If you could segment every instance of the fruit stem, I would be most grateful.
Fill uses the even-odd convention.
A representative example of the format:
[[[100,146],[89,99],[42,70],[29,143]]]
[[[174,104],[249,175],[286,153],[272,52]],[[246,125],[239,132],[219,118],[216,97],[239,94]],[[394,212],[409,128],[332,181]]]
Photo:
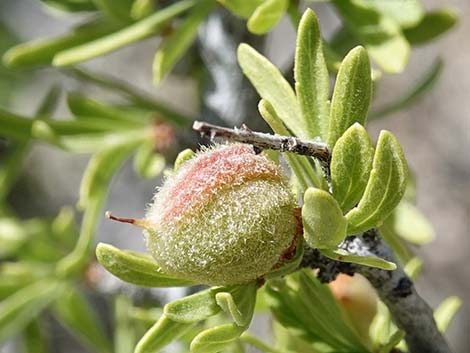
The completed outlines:
[[[106,211],[105,213],[105,217],[112,220],[124,223],[129,223],[142,228],[149,229],[151,226],[150,222],[144,219],[127,218],[117,217],[112,215],[111,211]]]

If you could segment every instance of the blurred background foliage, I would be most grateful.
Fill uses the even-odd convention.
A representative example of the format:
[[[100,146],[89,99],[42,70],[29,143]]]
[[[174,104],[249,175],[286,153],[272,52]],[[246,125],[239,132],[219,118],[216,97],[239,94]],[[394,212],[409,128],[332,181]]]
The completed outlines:
[[[358,43],[366,47],[372,60],[375,98],[370,118],[394,117],[370,124],[371,129],[390,128],[403,142],[418,183],[411,183],[407,196],[381,230],[402,261],[417,270],[422,262],[414,257],[416,247],[437,239],[420,253],[426,263],[421,291],[435,306],[452,292],[464,297],[469,288],[464,262],[468,253],[469,162],[467,158],[469,102],[464,99],[468,80],[469,49],[462,45],[470,27],[464,16],[470,12],[467,1],[450,1],[445,5],[408,1],[340,0],[333,1],[241,0],[199,1],[103,0],[4,1],[0,5],[0,52],[3,56],[0,75],[0,337],[1,352],[46,352],[55,351],[128,352],[161,314],[161,304],[188,292],[184,289],[165,290],[137,288],[123,284],[104,272],[95,262],[92,249],[99,238],[133,249],[141,248],[140,238],[129,238],[129,229],[99,224],[105,206],[123,214],[140,215],[166,168],[170,167],[178,151],[187,147],[195,148],[198,141],[188,129],[195,118],[231,125],[247,122],[250,127],[264,128],[256,114],[257,96],[242,77],[236,62],[235,48],[243,40],[264,51],[288,76],[292,75],[294,33],[304,6],[315,6],[324,35],[324,53],[329,70],[334,74],[345,54]],[[319,333],[306,331],[304,339],[294,339],[277,323],[278,348],[304,352],[305,340]],[[295,293],[286,289],[301,285],[295,277],[284,283],[275,283],[266,289],[268,300],[281,302]],[[450,331],[451,343],[461,353],[470,345],[463,333],[468,326],[468,315],[459,314],[460,330]],[[271,336],[261,307],[253,328],[263,337]],[[450,38],[439,38],[457,23],[456,8],[461,10],[463,20]],[[262,349],[257,339],[247,334],[241,341]],[[277,285],[286,287],[285,298],[271,290]],[[450,300],[443,322],[459,302]],[[373,339],[383,344],[383,332],[377,332]],[[283,324],[282,313],[273,311],[279,322]],[[419,196],[424,215],[415,205]],[[301,273],[304,282],[310,277]]]

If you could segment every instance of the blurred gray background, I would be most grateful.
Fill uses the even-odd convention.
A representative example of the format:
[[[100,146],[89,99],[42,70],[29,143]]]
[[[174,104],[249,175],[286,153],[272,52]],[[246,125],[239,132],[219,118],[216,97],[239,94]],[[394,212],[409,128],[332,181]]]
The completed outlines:
[[[445,4],[457,8],[460,13],[460,22],[455,30],[431,45],[413,50],[407,70],[402,75],[384,77],[376,94],[375,104],[379,106],[394,99],[411,87],[417,78],[429,68],[436,57],[441,56],[445,62],[444,71],[432,91],[408,110],[391,115],[385,119],[373,122],[368,126],[372,136],[377,137],[379,129],[388,129],[396,135],[403,146],[410,165],[417,175],[418,206],[432,222],[437,232],[437,239],[431,244],[417,251],[425,260],[424,274],[418,281],[418,290],[433,307],[450,295],[459,295],[465,303],[448,331],[448,337],[456,353],[470,352],[469,324],[470,260],[470,16],[470,2],[466,0],[424,0],[425,6],[431,8]],[[54,216],[62,205],[75,205],[78,197],[78,187],[88,156],[70,155],[44,145],[36,144],[28,157],[14,203],[22,206],[23,216]],[[180,76],[168,77],[158,88],[152,87],[151,70],[153,56],[159,39],[149,39],[107,56],[86,63],[86,67],[126,79],[186,113],[196,114],[198,107],[195,83]],[[34,0],[0,0],[0,19],[23,41],[61,33],[79,20],[76,16],[47,11]],[[129,164],[118,173],[113,183],[107,205],[115,214],[134,217],[142,216],[159,180],[146,181],[138,178]],[[91,96],[109,98],[107,92],[69,80],[51,69],[28,73],[35,77],[16,94],[12,107],[19,113],[31,114],[51,84],[62,82],[67,90],[84,90]],[[267,54],[280,67],[288,67],[295,43],[295,33],[285,19],[267,39]],[[104,241],[126,248],[144,249],[140,232],[129,227],[102,221],[97,233],[97,240]],[[315,8],[327,38],[338,25],[338,19],[328,5],[318,4]],[[69,113],[62,103],[57,115],[66,117]]]

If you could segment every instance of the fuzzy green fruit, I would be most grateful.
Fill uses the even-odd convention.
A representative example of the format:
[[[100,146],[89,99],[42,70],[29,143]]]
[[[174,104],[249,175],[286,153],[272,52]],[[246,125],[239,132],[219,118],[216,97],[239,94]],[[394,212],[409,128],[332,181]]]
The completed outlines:
[[[218,285],[242,283],[257,279],[267,273],[279,262],[282,255],[291,244],[297,231],[298,223],[295,213],[296,202],[279,167],[263,155],[256,155],[250,146],[236,144],[218,146],[202,151],[185,163],[168,179],[157,193],[142,223],[148,249],[161,269],[168,274],[197,281],[203,284]]]

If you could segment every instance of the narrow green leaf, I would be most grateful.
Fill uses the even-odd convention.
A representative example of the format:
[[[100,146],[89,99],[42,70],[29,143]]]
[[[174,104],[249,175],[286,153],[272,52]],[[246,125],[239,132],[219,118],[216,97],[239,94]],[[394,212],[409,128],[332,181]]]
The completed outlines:
[[[333,196],[326,191],[313,188],[308,188],[304,195],[304,204],[302,208],[302,217],[304,229],[304,236],[306,241],[311,247],[323,249],[330,248],[334,248],[342,242],[346,236],[347,219],[343,216],[341,209]]]
[[[36,110],[36,114],[35,115],[39,117],[44,116],[49,116],[53,114],[57,107],[59,103],[61,92],[61,87],[58,85],[53,85],[49,89]]]
[[[426,13],[419,23],[404,29],[404,34],[407,40],[413,45],[420,45],[425,44],[448,31],[453,27],[454,27],[458,20],[458,16],[453,8],[443,7]]]
[[[126,282],[141,286],[150,287],[173,287],[195,285],[190,280],[178,279],[167,275],[159,270],[156,264],[150,256],[140,254],[130,251],[124,251],[110,245],[109,244],[99,243],[96,249],[96,255],[99,262],[111,273],[120,279]]]
[[[67,287],[60,299],[56,300],[53,307],[53,312],[60,323],[67,328],[83,342],[87,346],[93,350],[103,353],[112,353],[112,347],[111,343],[105,334],[104,328],[101,324],[100,318],[96,314],[94,309],[82,294],[72,287]]]
[[[33,120],[21,116],[0,108],[0,136],[10,138],[21,140],[28,140],[31,136],[31,129]]]
[[[418,245],[424,245],[434,240],[435,236],[435,232],[433,227],[424,215],[411,203],[404,200],[396,207],[394,214],[394,226],[396,234],[411,243]]]
[[[377,10],[384,16],[390,17],[392,19],[402,27],[409,27],[415,25],[423,18],[424,14],[424,10],[423,6],[419,0],[393,1],[384,1],[366,0],[363,2],[372,8]]]
[[[380,134],[377,145],[376,151],[374,157],[372,170],[363,196],[357,206],[347,213],[346,217],[348,220],[348,234],[355,234],[363,232],[380,224],[386,219],[401,200],[406,188],[408,170],[406,161],[401,147],[396,139],[390,132],[383,130]]]
[[[41,327],[39,319],[37,319],[30,322],[26,327],[23,332],[23,344],[25,353],[46,353],[50,352],[50,348],[45,335],[45,330]]]
[[[156,100],[150,95],[142,91],[136,87],[131,86],[125,81],[106,75],[100,74],[86,70],[74,68],[66,70],[65,72],[80,80],[88,82],[115,92],[123,96],[140,107],[156,113],[153,117],[163,120],[175,123],[178,127],[187,127],[192,120],[193,119],[180,113],[160,102]]]
[[[288,6],[289,2],[288,0],[266,0],[257,7],[250,17],[247,23],[247,26],[250,32],[254,33],[259,35],[267,33],[273,27],[278,23],[286,11]]]
[[[416,85],[396,100],[370,113],[370,118],[381,118],[397,111],[402,110],[411,106],[421,98],[430,90],[438,80],[443,69],[444,64],[442,58],[438,58],[429,69],[423,75],[418,81]]]
[[[341,64],[337,77],[333,94],[330,111],[330,122],[328,138],[328,142],[332,148],[337,141],[350,126],[357,122],[364,126],[366,121],[372,94],[372,87],[370,65],[367,53],[363,47],[359,46],[350,51]]]
[[[186,324],[196,323],[217,314],[221,309],[216,300],[216,294],[225,289],[222,287],[214,287],[194,294],[172,302],[164,306],[164,315],[173,321]]]
[[[372,166],[374,151],[367,132],[359,123],[354,123],[337,141],[333,150],[330,168],[331,170],[331,178],[333,190],[333,195],[343,211],[345,212],[349,210],[357,204],[365,190],[369,177]]]
[[[139,20],[152,14],[155,10],[156,5],[154,1],[152,0],[134,0],[131,10],[130,14],[131,16],[134,20]]]
[[[444,300],[438,307],[434,312],[434,318],[436,322],[438,329],[442,332],[446,331],[452,319],[462,305],[462,300],[455,296],[451,296]]]
[[[353,263],[385,270],[394,270],[398,267],[394,263],[378,257],[353,255],[342,249],[330,250],[332,249],[320,249],[320,252],[327,257],[342,262],[346,262]]]
[[[347,324],[346,317],[328,287],[320,283],[311,270],[301,270],[290,275],[284,280],[273,280],[268,282],[265,289],[267,302],[277,321],[303,340],[309,343],[310,351],[314,343],[329,346],[332,351],[345,352],[359,352],[364,353],[369,351],[363,345],[352,327]]]
[[[380,348],[379,353],[390,353],[400,342],[405,336],[406,334],[405,332],[401,330],[397,330],[389,339],[387,343]]]
[[[123,163],[123,159],[127,157],[128,155],[136,146],[135,144],[129,144],[131,145],[109,148],[95,154],[90,160],[84,173],[80,187],[80,197],[78,203],[81,209],[85,209],[92,198],[96,197],[96,195],[105,194],[102,190],[106,190],[111,179],[119,166]]]
[[[203,331],[196,336],[192,341],[190,347],[191,353],[215,353],[219,352],[225,348],[231,343],[237,339],[246,329],[246,327],[242,327],[235,324],[226,324],[218,326]]]
[[[215,0],[200,0],[190,12],[184,20],[184,21],[170,36],[165,38],[162,45],[158,50],[155,56],[153,64],[153,75],[154,83],[157,84],[161,82],[166,75],[168,73],[172,70],[177,61],[181,58],[188,49],[196,37],[199,26],[212,10],[215,4]]]
[[[241,335],[240,340],[244,343],[248,344],[253,347],[262,352],[269,353],[291,353],[289,352],[288,352],[276,349],[263,342],[257,337],[253,335],[248,332],[245,332]],[[277,334],[275,335],[276,339],[276,346],[279,346],[278,342],[279,342]]]
[[[28,68],[45,65],[50,65],[55,55],[60,52],[68,49],[96,39],[103,36],[111,33],[119,28],[115,25],[101,19],[97,19],[77,27],[69,33],[56,37],[36,40],[15,46],[7,51],[3,57],[3,62],[7,67],[14,68]]]
[[[156,353],[174,340],[183,335],[193,327],[193,324],[187,324],[175,322],[163,314],[157,322],[144,335],[137,344],[134,353]]]
[[[244,73],[248,78],[256,89],[261,98],[269,101],[278,115],[283,122],[296,136],[306,138],[311,137],[311,131],[308,130],[308,124],[303,120],[298,102],[294,92],[289,84],[275,66],[267,59],[247,44],[241,44],[238,49],[238,61]]]
[[[132,352],[136,344],[136,326],[133,318],[130,314],[133,308],[131,300],[126,294],[120,294],[115,297],[114,306],[114,343],[115,353],[128,353]],[[156,321],[152,320],[151,325]]]
[[[184,12],[195,5],[196,0],[182,0],[159,11],[154,14],[131,25],[113,33],[91,41],[87,43],[60,52],[55,55],[52,62],[53,66],[65,66],[72,65],[109,53],[122,47],[143,39],[159,31],[167,21]]]
[[[413,254],[405,240],[404,240],[396,234],[394,227],[394,217],[393,213],[378,227],[380,234],[384,239],[390,246],[402,264],[405,264],[413,258]]]
[[[195,154],[192,150],[188,148],[180,152],[177,156],[174,163],[174,171],[176,171],[187,161],[191,159],[195,156]]]
[[[0,343],[16,335],[43,310],[53,301],[60,296],[62,287],[61,283],[55,280],[43,280],[23,288],[7,298],[0,302]]]
[[[61,276],[68,276],[75,273],[85,264],[91,256],[93,251],[92,246],[95,229],[99,219],[112,177],[124,162],[136,145],[135,142],[114,146],[99,153],[90,161],[85,174],[88,176],[83,178],[81,188],[81,205],[86,208],[83,218],[78,241],[73,251],[57,263],[56,272]]]
[[[416,280],[420,273],[421,273],[423,266],[423,260],[418,257],[414,257],[408,261],[404,267],[405,272],[412,280]]]
[[[136,154],[134,158],[134,169],[138,174],[144,178],[150,179],[155,177],[161,174],[166,166],[166,162],[165,158],[162,154],[155,152],[155,143],[152,141],[142,144],[137,150]]]
[[[89,0],[39,0],[43,3],[55,9],[68,12],[94,11],[97,10],[94,4]]]
[[[102,118],[108,120],[108,124],[113,125],[122,122],[126,122],[130,128],[144,124],[151,121],[154,118],[155,114],[151,112],[146,112],[144,111],[135,113],[133,112],[123,111],[122,107],[113,106],[77,93],[68,93],[67,98],[68,109],[78,118],[87,117],[90,119],[96,120],[96,118]]]
[[[3,218],[3,216],[0,220],[0,259],[4,258],[16,253],[21,247],[28,239],[28,235],[26,229],[22,226],[20,222],[13,218]]]
[[[266,0],[253,0],[249,1],[243,0],[218,0],[218,2],[228,9],[231,12],[235,15],[244,18],[249,18],[258,6],[259,6]]]
[[[372,59],[385,71],[391,73],[398,73],[403,71],[408,62],[410,50],[410,46],[403,35],[400,26],[391,18],[383,15],[363,2],[355,1],[334,0],[334,4],[343,18],[346,25],[353,35],[357,38],[358,42],[364,45]]]
[[[322,41],[319,24],[314,12],[309,8],[304,14],[299,24],[295,57],[294,75],[296,83],[295,86],[303,117],[305,123],[308,127],[310,138],[320,136],[326,139],[329,121],[328,103],[329,93],[329,77],[328,72],[323,54]]]
[[[109,19],[118,23],[127,24],[131,21],[130,13],[133,1],[134,0],[121,0],[117,1],[109,0],[92,0],[98,10],[109,18]]]
[[[225,292],[225,291],[217,293],[215,297],[217,303],[225,313],[229,314],[238,326],[248,326],[253,316],[254,309],[256,302],[257,285],[255,281],[247,284],[240,285],[229,291]]]

